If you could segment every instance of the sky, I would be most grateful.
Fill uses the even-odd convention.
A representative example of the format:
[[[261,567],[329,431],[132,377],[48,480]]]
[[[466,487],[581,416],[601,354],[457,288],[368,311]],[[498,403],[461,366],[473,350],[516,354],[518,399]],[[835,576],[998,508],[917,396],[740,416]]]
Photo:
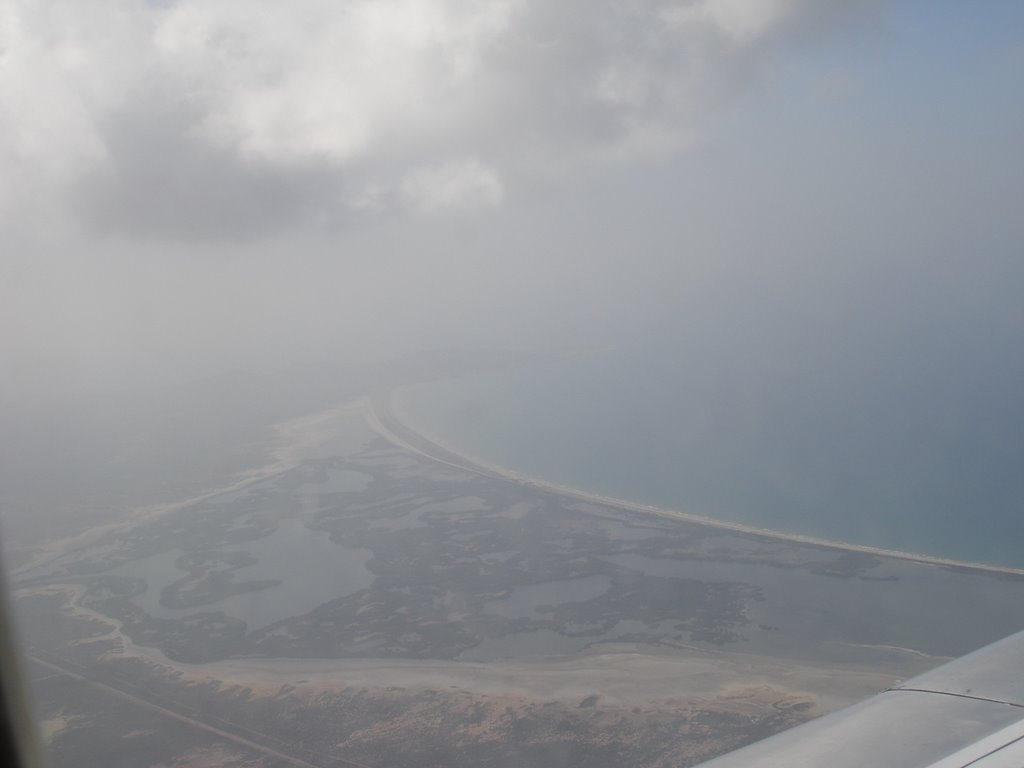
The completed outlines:
[[[756,331],[771,337],[780,358],[837,349],[868,365],[878,348],[962,355],[983,346],[1013,357],[1024,325],[1024,215],[1023,5],[1009,0],[986,2],[851,0],[298,0],[287,4],[258,0],[0,0],[0,360],[0,393],[16,395],[173,383],[237,368],[270,368],[313,360],[379,360],[418,349],[638,343],[702,331],[712,342]]]

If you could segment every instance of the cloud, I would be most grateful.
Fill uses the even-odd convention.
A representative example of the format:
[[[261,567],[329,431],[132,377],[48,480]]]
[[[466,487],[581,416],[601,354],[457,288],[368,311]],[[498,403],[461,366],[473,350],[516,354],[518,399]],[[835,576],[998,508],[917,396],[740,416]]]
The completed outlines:
[[[420,169],[409,174],[403,181],[401,187],[402,196],[409,207],[423,212],[491,207],[501,203],[503,195],[502,184],[496,173],[476,160],[462,160]]]
[[[409,123],[426,130],[446,120],[452,104],[442,105],[437,98],[458,89],[462,81],[472,77],[481,51],[505,26],[510,2],[474,3],[408,0],[337,3],[310,0],[286,7],[276,3],[217,0],[210,3],[178,2],[165,13],[154,33],[154,44],[160,60],[180,78],[181,85],[203,104],[206,114],[200,129],[206,138],[249,157],[277,164],[314,159],[344,164],[377,152]]]
[[[782,0],[698,0],[697,2],[668,4],[663,9],[662,16],[670,25],[680,27],[693,25],[709,27],[712,32],[739,44],[749,43],[770,31],[788,12],[792,3]]]
[[[705,118],[733,97],[754,65],[824,5],[810,0],[631,0],[572,0],[556,4],[533,0],[302,0],[286,4],[264,0],[183,0],[154,6],[134,0],[99,0],[86,6],[71,0],[0,0],[0,144],[0,214],[8,227],[29,212],[51,218],[61,213],[100,229],[168,237],[240,236],[307,221],[340,221],[380,207],[431,213],[498,205],[509,188],[594,165],[627,162],[677,151],[698,136]]]
[[[68,186],[67,196],[78,213],[100,233],[117,233],[176,240],[192,240],[254,237],[293,226],[325,214],[336,220],[344,211],[344,174],[311,162],[274,166],[247,158],[244,154],[226,151],[203,139],[197,130],[204,115],[180,100],[180,93],[151,94],[107,116],[101,131],[108,150],[103,160],[78,175]]]

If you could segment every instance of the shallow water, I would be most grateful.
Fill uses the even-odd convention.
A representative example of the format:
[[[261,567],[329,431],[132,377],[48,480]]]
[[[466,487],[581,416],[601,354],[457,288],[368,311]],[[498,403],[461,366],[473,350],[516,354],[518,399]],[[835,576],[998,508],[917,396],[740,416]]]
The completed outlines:
[[[373,480],[372,475],[360,472],[348,470],[327,469],[328,479],[323,482],[308,482],[300,486],[299,492],[310,492],[318,494],[323,494],[343,492],[350,493],[359,492],[365,490]]]
[[[287,618],[304,615],[318,606],[371,585],[374,576],[365,566],[372,555],[371,550],[342,547],[332,543],[326,533],[308,529],[298,518],[281,521],[275,533],[243,546],[220,550],[226,552],[245,551],[258,558],[258,563],[233,570],[234,581],[281,580],[281,585],[228,597],[208,605],[194,608],[168,608],[159,603],[162,589],[188,574],[174,565],[181,551],[172,551],[133,561],[118,567],[113,573],[142,578],[147,581],[147,590],[133,599],[147,614],[159,618],[174,618],[206,611],[220,611],[246,622],[249,630],[259,629]]]

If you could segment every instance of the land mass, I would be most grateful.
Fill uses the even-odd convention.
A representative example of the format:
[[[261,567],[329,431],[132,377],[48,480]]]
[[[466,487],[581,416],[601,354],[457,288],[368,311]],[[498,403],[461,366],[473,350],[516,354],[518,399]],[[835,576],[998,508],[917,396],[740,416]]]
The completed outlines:
[[[288,422],[288,452],[271,471],[133,518],[40,559],[18,573],[15,597],[41,717],[54,765],[130,763],[134,765],[583,766],[685,766],[844,705],[1011,632],[1024,623],[1024,578],[1014,569],[990,568],[757,530],[567,489],[516,475],[461,454],[404,425],[384,397]]]
[[[374,430],[387,440],[440,463],[577,499],[627,511],[645,513],[744,534],[870,555],[951,567],[1024,576],[1024,569],[1001,565],[945,558],[926,554],[878,547],[771,529],[685,512],[596,493],[556,483],[500,466],[453,446],[435,435],[428,434],[421,425],[412,426],[410,419],[401,417],[394,405],[395,391],[390,392],[367,399],[367,418]]]

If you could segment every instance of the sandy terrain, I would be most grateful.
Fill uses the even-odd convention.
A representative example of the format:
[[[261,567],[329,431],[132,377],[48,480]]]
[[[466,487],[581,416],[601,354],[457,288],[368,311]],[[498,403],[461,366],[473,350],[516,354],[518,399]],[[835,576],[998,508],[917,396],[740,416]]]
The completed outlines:
[[[823,665],[741,653],[650,649],[627,644],[601,646],[580,654],[531,660],[481,663],[461,661],[394,659],[239,659],[200,664],[171,661],[160,650],[137,645],[122,633],[119,622],[78,604],[85,590],[81,585],[47,585],[18,591],[20,595],[64,593],[66,610],[79,618],[106,625],[110,631],[93,633],[79,643],[115,640],[120,649],[103,654],[107,660],[137,659],[184,682],[199,682],[250,688],[256,695],[273,695],[286,686],[298,693],[317,694],[351,688],[421,690],[437,690],[538,701],[555,701],[572,704],[596,695],[602,706],[628,707],[638,705],[736,699],[807,701],[814,713],[830,712],[890,687],[900,680],[897,676],[868,667]],[[919,660],[922,668],[932,667],[944,659],[924,657]]]
[[[199,665],[174,665],[179,673],[192,680],[214,679],[268,692],[275,691],[284,685],[312,691],[346,687],[389,687],[460,690],[482,695],[507,695],[545,701],[577,702],[595,694],[604,705],[623,706],[648,705],[661,702],[753,696],[770,688],[774,697],[807,698],[821,711],[832,710],[883,690],[897,682],[893,676],[861,669],[826,667],[735,653],[682,655],[677,651],[661,654],[621,647],[587,652],[578,656],[530,661],[481,663],[437,661],[360,659],[331,660],[235,660]]]
[[[721,520],[589,492],[521,474],[465,452],[424,431],[421,426],[412,424],[393,408],[393,394],[387,398],[368,399],[366,417],[372,429],[390,442],[430,459],[460,469],[480,472],[492,477],[500,477],[512,482],[579,500],[744,534],[779,540],[792,543],[823,547],[942,566],[950,566],[994,573],[1024,575],[1024,569],[1004,566],[962,561],[909,552],[856,544],[806,535],[785,532]],[[385,422],[396,423],[414,439],[408,441],[388,427]]]

